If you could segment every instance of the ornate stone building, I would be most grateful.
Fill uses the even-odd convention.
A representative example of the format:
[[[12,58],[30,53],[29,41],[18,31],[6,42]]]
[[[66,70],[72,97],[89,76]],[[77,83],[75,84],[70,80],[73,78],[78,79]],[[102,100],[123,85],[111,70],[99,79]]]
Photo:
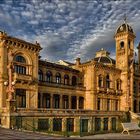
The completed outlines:
[[[50,133],[56,133],[76,135],[98,133],[105,131],[105,132],[114,131],[119,131],[120,127],[120,122],[127,120],[126,112],[130,111],[139,113],[140,109],[140,100],[139,96],[140,90],[140,45],[138,47],[138,52],[139,56],[138,63],[134,63],[134,43],[135,35],[132,28],[126,23],[124,23],[118,27],[115,34],[116,48],[116,61],[110,57],[108,52],[103,49],[97,52],[95,57],[89,61],[81,63],[80,58],[77,58],[75,64],[60,60],[58,63],[54,63],[43,60],[39,57],[39,53],[42,48],[40,47],[39,43],[34,44],[9,36],[4,32],[0,31],[0,123],[2,127],[11,128],[24,129],[36,131],[44,131]]]

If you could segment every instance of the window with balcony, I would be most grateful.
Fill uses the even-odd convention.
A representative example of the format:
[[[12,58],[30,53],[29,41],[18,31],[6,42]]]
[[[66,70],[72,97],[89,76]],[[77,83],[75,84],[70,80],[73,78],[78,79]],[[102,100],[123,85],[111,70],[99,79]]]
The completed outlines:
[[[110,78],[108,74],[106,77],[106,88],[110,88]]]
[[[39,70],[38,75],[38,77],[39,81],[43,81],[43,74],[42,70]]]
[[[50,94],[47,93],[46,95],[44,92],[43,97],[43,104],[44,106],[42,107],[49,108],[50,108],[50,103],[51,105],[50,101],[50,97],[51,98]]]
[[[60,105],[60,96],[56,94],[54,94],[53,98],[54,108],[58,109]]]
[[[14,70],[16,73],[26,75],[27,71],[26,70],[26,61],[24,57],[20,55],[17,55],[14,59]]]
[[[21,108],[25,108],[26,106],[26,90],[22,89],[16,89],[16,103],[17,107]]]
[[[69,85],[69,76],[68,75],[64,75],[64,85]]]
[[[46,81],[48,82],[52,82],[52,72],[50,71],[49,70],[46,74]]]
[[[56,73],[56,83],[59,84],[61,83],[61,74],[60,73]]]
[[[79,97],[79,109],[84,109],[84,97]]]
[[[102,75],[99,75],[98,80],[98,85],[99,87],[103,87],[103,79]]]
[[[68,100],[69,102],[68,97],[67,95],[63,95],[63,109],[68,109],[69,105]]]

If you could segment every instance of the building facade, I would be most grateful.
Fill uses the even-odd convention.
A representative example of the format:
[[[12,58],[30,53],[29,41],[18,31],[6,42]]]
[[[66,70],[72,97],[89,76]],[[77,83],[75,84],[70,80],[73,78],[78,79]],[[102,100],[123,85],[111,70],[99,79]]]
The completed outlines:
[[[37,131],[44,131],[48,133],[59,133],[68,135],[68,133],[73,135],[90,134],[103,132],[120,131],[120,122],[128,120],[126,112],[131,111],[137,113],[140,111],[140,99],[139,95],[140,87],[140,44],[138,47],[138,54],[139,56],[138,63],[134,63],[134,44],[135,34],[131,26],[130,26],[125,22],[117,28],[114,36],[116,43],[116,60],[111,58],[109,53],[103,49],[99,50],[94,58],[86,62],[81,62],[79,57],[77,58],[75,63],[71,63],[61,60],[57,63],[49,62],[40,58],[39,53],[42,48],[40,46],[37,42],[34,44],[9,36],[4,32],[0,31],[0,112],[0,123],[2,127],[23,129]]]

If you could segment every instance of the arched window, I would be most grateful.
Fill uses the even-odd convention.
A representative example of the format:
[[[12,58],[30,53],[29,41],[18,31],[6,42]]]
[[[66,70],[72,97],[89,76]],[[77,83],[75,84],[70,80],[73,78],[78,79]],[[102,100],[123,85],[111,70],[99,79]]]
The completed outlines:
[[[69,76],[68,75],[64,75],[64,83],[65,85],[69,85]]]
[[[110,79],[108,74],[106,77],[106,88],[110,88]]]
[[[14,71],[19,74],[23,74],[26,75],[26,61],[24,57],[20,55],[17,55],[14,59],[15,63],[14,64]]]
[[[38,77],[39,81],[43,81],[43,74],[42,70],[39,70],[38,75]]]
[[[59,84],[61,83],[61,74],[60,73],[56,73],[56,83]]]
[[[122,40],[120,43],[120,47],[121,49],[124,48],[124,42]]]
[[[98,80],[98,87],[103,87],[103,79],[102,75],[99,75]]]
[[[72,86],[76,86],[77,84],[77,80],[76,76],[72,76]]]
[[[52,72],[50,71],[49,70],[46,74],[46,81],[48,82],[52,82]]]

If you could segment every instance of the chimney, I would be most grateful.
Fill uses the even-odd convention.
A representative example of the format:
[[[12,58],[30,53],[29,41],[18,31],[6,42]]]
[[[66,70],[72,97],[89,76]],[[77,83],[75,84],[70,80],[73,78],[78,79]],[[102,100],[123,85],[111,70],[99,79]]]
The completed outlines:
[[[79,66],[81,64],[80,59],[81,58],[76,58],[76,66]]]

